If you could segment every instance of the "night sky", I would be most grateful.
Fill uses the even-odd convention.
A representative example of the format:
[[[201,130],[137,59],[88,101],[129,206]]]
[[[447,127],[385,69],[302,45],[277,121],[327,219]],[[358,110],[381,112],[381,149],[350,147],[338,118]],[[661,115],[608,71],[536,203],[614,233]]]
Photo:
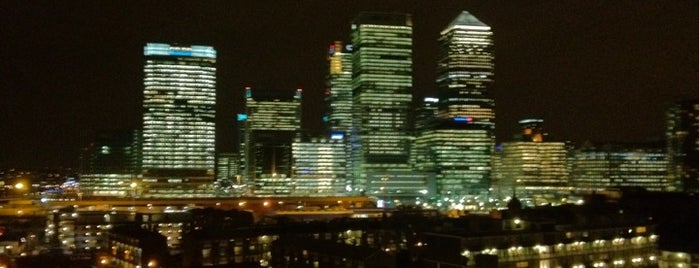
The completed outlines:
[[[292,90],[301,86],[304,90],[304,128],[317,130],[320,125],[327,47],[333,40],[349,40],[350,21],[361,11],[407,12],[413,14],[414,34],[414,85],[416,97],[434,91],[437,39],[440,31],[462,10],[467,10],[492,27],[495,34],[496,81],[493,93],[496,99],[497,139],[507,141],[517,130],[517,120],[526,117],[543,117],[548,132],[558,140],[585,141],[645,141],[663,138],[664,110],[671,101],[682,98],[699,98],[699,1],[606,1],[598,0],[486,1],[300,1],[42,1],[0,0],[0,167],[77,167],[79,151],[100,131],[141,127],[143,46],[148,42],[212,45],[218,51],[217,146],[221,152],[233,149],[234,115],[242,111],[243,87],[249,85],[258,90]]]

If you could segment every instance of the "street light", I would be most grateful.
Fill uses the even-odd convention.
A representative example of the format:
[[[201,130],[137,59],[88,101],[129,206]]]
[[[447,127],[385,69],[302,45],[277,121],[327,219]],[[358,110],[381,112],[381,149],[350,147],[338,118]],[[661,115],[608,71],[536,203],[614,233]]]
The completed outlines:
[[[136,209],[135,204],[135,200],[137,192],[136,193],[138,185],[136,182],[131,182],[130,185],[129,185],[132,190],[132,208],[134,211],[134,213]]]
[[[15,189],[20,190],[24,189],[25,185],[21,182],[19,182],[14,185]]]

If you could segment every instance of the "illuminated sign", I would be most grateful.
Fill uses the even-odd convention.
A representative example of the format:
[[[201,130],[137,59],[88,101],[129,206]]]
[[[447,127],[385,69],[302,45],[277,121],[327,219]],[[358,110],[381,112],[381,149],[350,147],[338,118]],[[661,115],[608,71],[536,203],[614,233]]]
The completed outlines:
[[[237,121],[245,121],[247,118],[247,114],[237,114]]]
[[[335,133],[331,133],[331,137],[329,137],[333,140],[340,140],[344,139],[344,133],[338,132],[333,132]]]
[[[639,226],[637,227],[636,228],[636,233],[641,234],[641,233],[645,233],[646,231],[646,227],[644,226]]]
[[[196,45],[189,47],[178,47],[172,46],[168,44],[158,43],[148,43],[144,48],[144,55],[147,56],[151,55],[168,56],[191,57],[202,57],[216,59],[216,52],[214,48],[210,46],[206,46]]]
[[[471,122],[472,120],[472,118],[470,117],[455,117],[454,116],[453,121],[458,122]]]
[[[539,123],[543,123],[543,119],[524,119],[519,121],[520,124]]]
[[[171,50],[167,53],[171,56],[192,56],[192,52],[191,51],[181,50]]]

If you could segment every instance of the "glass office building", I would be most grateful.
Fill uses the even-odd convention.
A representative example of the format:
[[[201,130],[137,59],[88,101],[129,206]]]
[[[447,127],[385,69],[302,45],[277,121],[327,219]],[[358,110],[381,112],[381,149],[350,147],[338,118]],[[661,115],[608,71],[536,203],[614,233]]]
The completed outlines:
[[[566,144],[562,142],[518,142],[504,142],[497,154],[499,165],[494,170],[493,176],[496,182],[493,186],[501,197],[513,196],[524,197],[547,197],[555,195],[564,195],[570,193],[568,164]]]
[[[140,174],[141,154],[141,130],[120,130],[98,133],[96,139],[87,147],[82,149],[81,158],[80,183],[80,190],[84,195],[103,196],[124,196],[128,194],[129,190],[129,184],[134,180],[138,178]]]
[[[409,162],[411,139],[409,135],[410,127],[408,120],[412,99],[412,25],[411,15],[392,13],[361,13],[353,22],[351,32],[353,46],[352,63],[353,118],[353,133],[351,133],[351,148],[354,182],[352,191],[377,196],[414,196],[425,188],[424,176],[412,172]]]
[[[212,195],[215,150],[216,52],[211,46],[182,46],[158,43],[148,43],[144,48],[145,63],[144,70],[143,129],[142,162],[143,178],[134,191],[151,197],[203,197]]]
[[[437,110],[434,121],[429,128],[425,128],[419,132],[417,139],[418,152],[423,154],[424,163],[418,163],[418,169],[436,174],[437,194],[444,196],[456,196],[478,194],[488,190],[491,176],[491,157],[494,145],[494,129],[495,125],[494,100],[490,94],[494,77],[494,63],[492,33],[491,28],[464,10],[442,31],[439,40],[439,48],[437,72],[438,98]]]
[[[250,189],[252,194],[259,196],[267,196],[290,195],[292,191],[292,144],[301,127],[301,89],[287,92],[276,92],[256,90],[254,91],[250,88],[246,88],[246,113],[244,123],[244,165],[245,171],[243,175],[244,182]]]
[[[341,133],[333,133],[328,140],[315,138],[308,140],[297,139],[292,145],[293,161],[293,176],[292,195],[301,196],[333,196],[344,195],[346,186],[349,185],[347,179],[347,154],[345,136]]]
[[[336,137],[336,139],[330,139],[335,143],[340,143],[344,144],[344,153],[346,160],[343,161],[345,166],[342,175],[343,179],[351,178],[346,174],[351,174],[352,162],[349,156],[351,151],[350,140],[350,135],[352,131],[353,114],[352,71],[352,58],[353,44],[346,44],[341,41],[336,41],[328,48],[328,72],[327,83],[328,87],[325,98],[328,113],[324,118],[331,137]],[[340,189],[344,192],[344,186]],[[333,148],[339,145],[334,144]],[[338,140],[337,137],[343,137]],[[305,178],[305,175],[300,176]]]
[[[149,43],[144,48],[145,63],[144,72],[143,154],[142,167],[147,173],[162,169],[186,169],[203,170],[212,175],[214,167],[215,133],[216,73],[216,51],[211,46],[176,46],[167,44]]]
[[[572,154],[571,186],[580,191],[598,191],[613,187],[641,187],[651,191],[663,191],[674,190],[668,171],[668,163],[667,156],[663,149],[661,144],[648,143],[636,144],[598,144],[586,143],[573,150]]]
[[[673,189],[678,190],[683,190],[689,192],[699,192],[699,100],[684,100],[673,103],[667,111],[667,122],[666,135],[668,159],[670,164],[669,171],[671,175]]]
[[[329,46],[328,55],[329,70],[328,79],[328,84],[329,88],[326,92],[326,102],[328,106],[327,122],[331,132],[336,133],[340,132],[345,133],[350,133],[352,126],[352,55],[353,46],[350,44],[344,44],[340,41],[336,41]]]

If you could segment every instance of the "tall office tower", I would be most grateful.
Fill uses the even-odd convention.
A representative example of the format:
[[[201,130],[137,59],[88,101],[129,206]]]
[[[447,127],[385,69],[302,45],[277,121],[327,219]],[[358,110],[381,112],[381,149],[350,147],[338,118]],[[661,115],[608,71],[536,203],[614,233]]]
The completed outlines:
[[[216,51],[211,46],[179,46],[149,42],[144,48],[145,63],[144,72],[143,156],[142,165],[144,172],[144,183],[148,183],[149,193],[154,196],[183,196],[194,197],[208,195],[204,189],[213,183],[215,144],[216,62]]]
[[[396,197],[403,196],[414,196],[424,189],[424,179],[421,175],[413,173],[409,164],[410,151],[409,122],[409,114],[412,98],[412,25],[411,16],[407,14],[381,13],[362,13],[352,22],[351,33],[354,50],[352,55],[353,131],[351,135],[354,184],[353,190],[367,195]]]
[[[671,175],[673,187],[678,190],[683,190],[689,192],[699,192],[699,100],[687,100],[674,103],[667,111],[667,122],[666,137],[668,158],[670,165],[669,171]]]
[[[297,196],[336,196],[345,194],[345,188],[349,185],[347,181],[347,144],[344,140],[346,136],[342,133],[332,133],[329,139],[317,139],[319,138],[305,139],[297,138],[292,145],[293,165],[293,180],[292,195]]]
[[[254,91],[248,87],[246,91],[246,113],[244,143],[245,167],[244,180],[254,195],[263,196],[290,195],[292,190],[292,144],[301,127],[301,88],[293,92],[276,92]]]
[[[566,146],[565,142],[550,142],[516,141],[503,143],[498,154],[498,164],[493,173],[494,182],[493,187],[502,197],[509,196],[527,197],[543,199],[570,194],[568,163]]]
[[[598,191],[613,187],[642,187],[650,191],[666,191],[673,190],[673,186],[668,176],[668,160],[661,144],[653,143],[631,144],[597,144],[587,143],[574,149],[571,155],[572,166],[571,171],[571,186],[578,191]]]
[[[437,72],[437,82],[439,98],[438,109],[433,127],[421,132],[417,143],[424,145],[423,151],[429,158],[431,170],[427,169],[422,170],[436,173],[437,194],[444,196],[459,196],[483,193],[489,189],[491,170],[491,157],[494,145],[494,130],[495,124],[494,101],[490,93],[494,77],[494,66],[492,32],[490,27],[480,21],[468,12],[463,11],[442,31],[439,40],[439,48]]]
[[[335,41],[329,48],[329,56],[328,54],[329,67],[328,84],[329,88],[326,94],[326,102],[329,107],[327,117],[330,131],[334,133],[349,133],[352,127],[352,44],[344,44],[340,41]]]
[[[329,71],[327,82],[328,87],[325,100],[328,107],[328,113],[325,118],[332,137],[342,137],[342,139],[336,139],[332,141],[336,143],[340,142],[344,144],[345,151],[344,154],[347,159],[344,161],[345,169],[342,173],[343,179],[350,178],[346,175],[351,173],[352,166],[352,162],[349,156],[351,151],[350,140],[350,136],[352,128],[352,104],[353,100],[352,85],[352,54],[353,48],[352,44],[344,44],[340,41],[336,41],[329,47],[328,54]]]
[[[140,169],[141,159],[141,130],[119,130],[99,133],[94,142],[84,149],[81,156],[80,187],[81,192],[86,195],[111,196],[123,196],[127,194],[128,190],[128,185],[141,173]]]

